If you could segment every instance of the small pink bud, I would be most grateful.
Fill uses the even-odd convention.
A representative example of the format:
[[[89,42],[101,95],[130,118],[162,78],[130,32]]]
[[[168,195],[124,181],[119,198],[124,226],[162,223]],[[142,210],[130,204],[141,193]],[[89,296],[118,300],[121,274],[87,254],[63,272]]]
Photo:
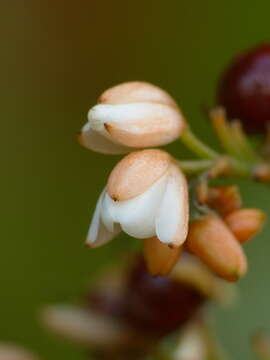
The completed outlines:
[[[247,272],[247,263],[246,258],[240,245],[237,240],[222,220],[217,215],[207,215],[197,220],[193,221],[190,227],[187,241],[189,249],[201,259],[214,272],[221,277],[229,281],[236,281]]]
[[[167,245],[163,243],[156,237],[154,237],[144,240],[144,256],[149,272],[154,276],[158,276],[156,275],[162,276],[166,275],[171,272],[172,269],[178,260],[181,252],[181,247],[171,248]]]
[[[224,216],[232,212],[241,208],[242,199],[238,189],[237,186],[233,185],[231,186],[222,186],[210,187],[208,193],[208,197],[207,202],[210,207],[216,210],[220,213],[220,215]]]
[[[247,208],[243,208],[235,211],[226,216],[224,220],[232,232],[240,243],[244,243],[250,239],[259,232],[261,231],[264,222],[266,217],[262,211],[258,209]]]

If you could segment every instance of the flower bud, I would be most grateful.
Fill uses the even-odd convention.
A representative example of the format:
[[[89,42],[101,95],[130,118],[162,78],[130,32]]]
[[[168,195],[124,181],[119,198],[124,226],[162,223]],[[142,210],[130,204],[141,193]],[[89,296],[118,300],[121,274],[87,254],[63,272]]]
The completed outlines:
[[[227,225],[240,243],[244,243],[261,231],[266,216],[261,210],[257,209],[248,208],[244,208],[235,211],[226,216],[224,220]]]
[[[113,170],[109,178],[107,186],[101,195],[97,205],[89,231],[86,244],[96,247],[112,239],[121,229],[128,234],[136,238],[145,239],[155,236],[162,242],[172,247],[177,247],[183,244],[187,236],[189,212],[188,189],[187,183],[185,177],[167,152],[151,149],[131,153],[120,161]]]
[[[246,258],[240,245],[223,221],[218,216],[212,215],[207,215],[193,222],[190,227],[187,242],[189,249],[195,254],[215,273],[228,281],[236,281],[247,272],[247,263]]]
[[[164,145],[173,141],[181,134],[185,127],[185,121],[181,113],[173,99],[163,90],[153,85],[142,82],[130,82],[118,85],[106,91],[100,96],[98,105],[94,106],[88,113],[88,122],[83,128],[79,136],[79,141],[82,145],[95,151],[106,153],[118,153],[129,152],[133,148],[150,147]]]
[[[224,216],[232,212],[241,208],[241,202],[242,204],[241,196],[239,192],[238,187],[234,185],[230,185],[232,186],[222,186],[210,187],[208,191],[208,197],[207,202],[210,207],[216,210],[220,213],[221,216]]]
[[[270,181],[270,168],[269,164],[265,163],[264,163],[257,165],[254,171],[254,175],[255,179],[261,182],[269,183]]]
[[[144,256],[149,272],[154,276],[163,276],[168,274],[172,269],[178,260],[181,252],[181,247],[175,248],[171,248],[167,245],[163,243],[156,237],[154,237],[144,240]]]

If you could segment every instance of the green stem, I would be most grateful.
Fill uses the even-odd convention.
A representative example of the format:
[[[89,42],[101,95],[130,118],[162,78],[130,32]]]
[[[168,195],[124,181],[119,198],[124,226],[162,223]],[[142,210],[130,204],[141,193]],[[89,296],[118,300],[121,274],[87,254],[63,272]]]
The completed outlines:
[[[212,160],[184,160],[182,161],[178,161],[178,163],[183,172],[188,175],[192,175],[197,174],[209,169],[214,165],[214,161]]]
[[[231,163],[231,167],[233,171],[233,173],[232,175],[248,178],[252,177],[253,175],[252,167],[248,164],[233,158],[230,158]]]
[[[209,147],[200,140],[192,131],[188,126],[181,136],[180,139],[186,146],[188,148],[199,157],[205,159],[212,159],[212,160],[216,159],[219,155],[218,153]]]

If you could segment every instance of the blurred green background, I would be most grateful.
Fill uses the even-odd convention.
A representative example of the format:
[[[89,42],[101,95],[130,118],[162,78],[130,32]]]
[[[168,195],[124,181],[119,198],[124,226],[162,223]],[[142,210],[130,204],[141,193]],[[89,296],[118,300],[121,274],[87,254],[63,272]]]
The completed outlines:
[[[202,104],[213,104],[217,76],[233,54],[239,50],[269,39],[269,0],[253,1],[176,0],[166,1],[80,1],[2,0],[0,6],[1,28],[0,34],[1,44],[0,70],[1,74],[2,172],[1,179],[2,197],[2,217],[0,251],[0,282],[1,286],[0,327],[0,339],[18,342],[33,349],[44,359],[80,360],[84,358],[77,349],[68,345],[43,330],[37,320],[38,309],[45,303],[70,301],[77,298],[105,264],[114,260],[118,249],[129,245],[121,239],[92,252],[83,247],[85,235],[98,194],[104,185],[108,173],[118,158],[89,152],[77,144],[74,136],[86,120],[86,113],[101,92],[108,87],[127,80],[146,80],[165,88],[178,100],[195,130],[206,140],[213,141],[213,135],[201,111]],[[253,359],[249,347],[249,336],[258,328],[270,328],[269,239],[269,224],[260,236],[246,247],[250,264],[248,276],[240,282],[241,296],[234,309],[217,309],[219,335],[233,359]],[[270,214],[270,192],[266,186],[240,181],[246,206],[260,206]],[[168,148],[181,157],[181,147],[176,142]]]

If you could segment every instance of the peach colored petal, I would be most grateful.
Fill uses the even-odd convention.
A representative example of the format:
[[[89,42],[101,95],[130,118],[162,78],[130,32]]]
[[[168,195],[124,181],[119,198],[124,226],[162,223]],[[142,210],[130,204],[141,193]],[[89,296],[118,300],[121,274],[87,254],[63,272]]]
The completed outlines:
[[[107,188],[110,196],[113,200],[120,201],[128,200],[141,194],[147,190],[152,185],[162,176],[166,173],[172,160],[169,154],[165,151],[154,149],[150,149],[131,153],[122,159],[113,170],[110,175]]]
[[[108,89],[102,94],[98,100],[98,103],[109,104],[122,104],[127,103],[146,102],[159,103],[168,105],[172,106],[176,106],[176,104],[172,97],[165,91],[158,87],[146,82],[134,81],[120,84]]]

